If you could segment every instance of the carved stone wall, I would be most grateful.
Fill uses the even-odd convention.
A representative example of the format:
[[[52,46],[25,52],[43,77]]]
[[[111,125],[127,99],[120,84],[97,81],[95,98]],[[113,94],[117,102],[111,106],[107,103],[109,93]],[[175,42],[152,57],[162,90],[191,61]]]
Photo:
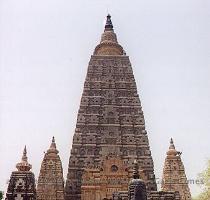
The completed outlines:
[[[121,156],[124,163],[131,165],[135,158],[144,172],[145,181],[148,190],[157,190],[156,186],[155,179],[153,162],[149,145],[147,133],[145,129],[145,122],[140,100],[138,95],[135,81],[131,65],[128,56],[92,56],[89,64],[78,114],[76,127],[72,146],[66,185],[65,191],[67,200],[81,199],[81,181],[84,167],[91,166],[97,167],[101,165],[101,161],[108,155],[114,155]]]
[[[58,154],[58,149],[57,151],[54,137],[50,147],[46,153],[42,162],[39,176],[38,180],[37,191],[37,199],[40,200],[64,200],[64,184],[63,173],[62,164],[60,158]]]
[[[122,159],[116,157],[112,157],[104,160],[100,168],[86,168],[83,174],[82,179],[82,188],[81,186],[82,194],[81,199],[84,200],[91,200],[95,199],[99,200],[108,199],[112,199],[114,193],[118,191],[126,191],[128,187],[128,182],[132,172],[131,172],[123,162]]]
[[[11,176],[10,179],[6,196],[6,200],[36,200],[36,193],[35,178],[33,173],[29,171],[27,172],[14,171]]]
[[[191,195],[187,180],[183,163],[181,159],[181,153],[176,150],[172,139],[171,138],[171,143],[166,157],[164,166],[163,175],[162,190],[165,191],[178,191],[182,200],[192,200]]]
[[[181,200],[179,192],[175,192],[169,191],[168,192],[164,191],[154,192],[155,191],[151,192],[148,195],[148,200]]]

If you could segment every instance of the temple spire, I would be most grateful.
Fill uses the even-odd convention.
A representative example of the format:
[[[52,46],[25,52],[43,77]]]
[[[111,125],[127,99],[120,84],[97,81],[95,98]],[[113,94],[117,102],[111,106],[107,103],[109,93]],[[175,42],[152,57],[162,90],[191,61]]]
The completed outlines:
[[[25,145],[24,149],[21,161],[20,163],[17,163],[16,167],[18,170],[19,171],[30,171],[32,167],[31,164],[28,163],[27,152],[26,146]]]
[[[111,16],[109,13],[106,18],[106,22],[104,31],[102,34],[100,44],[96,46],[94,53],[94,55],[125,55],[125,53],[121,45],[119,43],[118,45],[117,37],[113,29],[113,25],[111,20]]]
[[[63,170],[61,160],[59,154],[58,155],[59,152],[56,147],[55,138],[53,137],[51,141],[50,147],[45,154],[42,162],[40,171],[38,179],[37,190],[37,200],[64,200],[64,189]],[[48,181],[46,183],[45,179],[46,180]]]
[[[25,145],[22,158],[22,161],[28,162],[27,152],[26,145]]]
[[[106,19],[105,30],[103,31],[108,31],[113,30],[113,25],[111,20],[111,16],[112,15],[108,14]]]
[[[161,187],[162,187],[162,190],[167,192],[172,191],[179,191],[179,192],[181,199],[182,200],[191,200],[191,196],[190,191],[188,184],[187,178],[185,172],[184,165],[181,159],[181,152],[177,151],[175,147],[173,139],[171,139],[170,142],[169,150],[167,151],[167,155],[165,159],[165,162],[163,172],[163,179]]]
[[[178,153],[175,147],[173,139],[171,137],[169,149],[167,152],[167,155],[170,156],[176,156]]]
[[[52,141],[50,147],[47,152],[48,153],[56,153],[56,154],[60,152],[57,150],[57,149],[55,141],[55,137],[53,135]]]
[[[55,137],[53,135],[52,141],[50,147],[52,149],[56,149]]]
[[[135,179],[139,179],[140,177],[139,172],[139,168],[138,164],[136,160],[134,160],[134,164],[133,173],[133,178]]]
[[[170,141],[170,145],[169,149],[175,149],[175,147],[172,137]]]
[[[68,173],[65,188],[66,192],[65,199],[70,200],[90,199],[95,200],[104,198],[109,199],[113,198],[111,192],[120,191],[126,191],[121,189],[126,179],[130,179],[133,171],[133,166],[131,162],[135,159],[141,164],[141,171],[139,171],[148,187],[148,192],[156,190],[157,186],[155,181],[154,168],[147,133],[145,129],[145,122],[141,104],[137,91],[136,84],[131,64],[128,56],[126,56],[122,46],[118,43],[116,34],[113,30],[113,25],[111,21],[111,16],[107,15],[106,19],[105,32],[103,26],[103,31],[100,42],[96,47],[94,52],[89,61],[85,83],[78,113],[76,125],[69,162]],[[100,170],[97,175],[97,179],[103,178],[103,181],[97,181],[96,188],[89,180],[85,170],[90,168]],[[116,161],[105,168],[101,167],[108,157],[116,158]],[[129,172],[132,170],[128,175],[119,165],[122,160]],[[104,180],[112,180],[120,175],[124,177],[118,179],[116,184],[112,185],[113,181],[104,182]],[[135,169],[134,177],[138,178],[132,180],[139,182],[138,173]],[[98,176],[101,172],[105,176]],[[102,190],[97,192],[101,186]],[[88,196],[93,194],[93,198]],[[86,193],[88,189],[90,193]]]
[[[141,178],[140,180],[139,170],[139,166],[137,160],[134,160],[133,175],[133,179],[129,182],[128,191],[128,200],[147,200],[147,192],[145,183]]]

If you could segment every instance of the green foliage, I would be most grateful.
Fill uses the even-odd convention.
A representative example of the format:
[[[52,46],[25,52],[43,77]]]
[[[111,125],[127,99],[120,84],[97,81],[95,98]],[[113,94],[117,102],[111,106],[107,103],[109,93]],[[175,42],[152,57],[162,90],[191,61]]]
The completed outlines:
[[[207,165],[207,169],[201,173],[199,174],[199,178],[203,180],[204,184],[204,187],[203,192],[199,195],[193,200],[210,200],[210,160],[209,160]]]
[[[3,193],[4,192],[0,191],[0,200],[4,199],[3,198]]]

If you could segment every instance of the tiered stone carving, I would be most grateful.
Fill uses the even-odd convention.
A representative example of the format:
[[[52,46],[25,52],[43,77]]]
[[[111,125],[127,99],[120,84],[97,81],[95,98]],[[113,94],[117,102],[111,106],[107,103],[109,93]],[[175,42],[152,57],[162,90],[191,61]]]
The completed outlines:
[[[26,147],[25,146],[23,153],[23,154],[21,162],[16,165],[17,171],[12,172],[9,183],[6,195],[6,200],[36,200],[36,192],[35,179],[34,174],[30,171],[32,167],[28,162],[27,153]]]
[[[167,155],[165,161],[163,173],[162,191],[178,191],[180,194],[181,200],[191,200],[191,195],[186,176],[184,166],[181,159],[181,153],[176,150],[172,139],[171,138],[169,150],[167,151]]]
[[[127,191],[128,183],[130,178],[132,174],[132,171],[128,168],[126,164],[124,164],[121,158],[115,157],[107,157],[103,162],[100,168],[86,168],[83,174],[82,179],[82,188],[81,186],[82,194],[81,199],[84,200],[91,200],[95,199],[99,200],[108,199],[112,199],[113,195],[113,193],[120,191]]]
[[[107,21],[104,32],[102,36],[101,42],[96,48],[94,54],[91,58],[89,64],[78,114],[77,121],[69,163],[67,179],[65,188],[66,200],[81,200],[81,188],[84,169],[90,166],[95,167],[100,167],[107,156],[120,156],[123,162],[130,167],[136,159],[144,175],[144,180],[148,191],[157,190],[154,172],[153,162],[149,145],[147,133],[145,129],[145,122],[140,100],[138,95],[135,81],[130,61],[128,56],[126,56],[121,46],[118,44],[116,35],[114,32],[110,16],[107,16]]]
[[[39,176],[38,180],[37,191],[37,199],[40,200],[64,200],[64,184],[63,173],[62,164],[59,155],[58,156],[59,151],[57,150],[55,140],[53,136],[52,142],[50,147],[45,154],[42,162]]]

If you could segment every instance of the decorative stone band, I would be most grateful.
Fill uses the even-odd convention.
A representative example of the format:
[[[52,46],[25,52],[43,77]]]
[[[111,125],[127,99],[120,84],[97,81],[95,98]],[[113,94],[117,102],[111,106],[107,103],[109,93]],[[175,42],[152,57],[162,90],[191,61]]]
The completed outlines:
[[[124,51],[122,47],[122,46],[117,43],[107,42],[103,42],[96,46],[94,53],[94,55],[124,55]]]

